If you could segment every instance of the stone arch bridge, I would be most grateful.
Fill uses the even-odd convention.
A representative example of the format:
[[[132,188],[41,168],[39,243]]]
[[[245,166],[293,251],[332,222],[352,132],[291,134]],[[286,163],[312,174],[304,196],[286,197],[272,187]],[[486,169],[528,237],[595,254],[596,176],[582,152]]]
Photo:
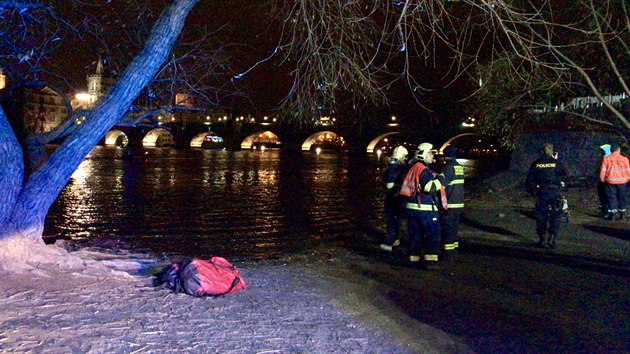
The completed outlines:
[[[401,130],[384,129],[380,131],[372,130],[368,133],[359,134],[356,130],[346,126],[315,126],[306,128],[292,127],[277,125],[243,124],[237,126],[221,125],[210,127],[206,130],[190,131],[184,134],[176,127],[166,124],[161,126],[140,125],[132,127],[126,126],[112,128],[101,141],[101,145],[116,146],[122,146],[126,145],[152,147],[166,147],[173,146],[199,148],[256,149],[269,149],[280,148],[307,151],[319,149],[324,150],[343,150],[364,151],[368,153],[388,153],[390,149],[399,144],[406,144],[410,152],[415,148],[414,144],[406,142]],[[440,151],[447,145],[463,138],[478,136],[473,133],[463,133],[454,136],[438,147]]]

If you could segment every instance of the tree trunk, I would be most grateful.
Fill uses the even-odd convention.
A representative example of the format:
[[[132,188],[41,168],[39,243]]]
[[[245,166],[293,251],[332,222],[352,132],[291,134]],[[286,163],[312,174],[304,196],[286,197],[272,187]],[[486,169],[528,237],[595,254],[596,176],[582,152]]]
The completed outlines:
[[[42,243],[42,235],[45,217],[50,207],[80,163],[98,142],[125,113],[144,87],[148,84],[166,59],[184,24],[187,15],[199,0],[176,0],[163,13],[154,26],[149,39],[140,54],[136,57],[101,103],[94,109],[81,127],[69,135],[43,166],[30,176],[22,187],[24,169],[21,151],[4,113],[0,113],[0,160],[2,167],[0,174],[0,240],[15,237],[23,237],[36,243]]]
[[[22,154],[22,150],[5,114],[4,110],[0,106],[0,203],[0,238],[16,203],[17,197],[23,182],[23,177],[24,167]]]

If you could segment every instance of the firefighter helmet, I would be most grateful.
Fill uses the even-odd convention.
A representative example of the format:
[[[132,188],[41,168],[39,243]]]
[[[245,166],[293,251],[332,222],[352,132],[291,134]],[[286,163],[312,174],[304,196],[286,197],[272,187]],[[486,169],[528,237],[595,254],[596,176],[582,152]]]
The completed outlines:
[[[425,142],[418,145],[416,152],[416,158],[418,158],[422,160],[425,160],[429,152],[436,153],[437,151],[433,149],[433,145]]]
[[[391,158],[397,161],[404,161],[406,158],[408,154],[408,150],[403,146],[397,146],[397,147],[393,149],[392,153]]]

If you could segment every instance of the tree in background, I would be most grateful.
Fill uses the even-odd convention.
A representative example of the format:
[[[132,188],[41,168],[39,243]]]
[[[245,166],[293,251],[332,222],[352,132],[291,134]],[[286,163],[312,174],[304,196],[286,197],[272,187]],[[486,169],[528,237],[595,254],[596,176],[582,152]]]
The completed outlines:
[[[628,45],[630,38],[630,24],[625,0],[609,0],[595,2],[591,0],[577,0],[567,4],[555,2],[530,3],[522,2],[521,7],[511,6],[497,7],[499,24],[504,29],[504,37],[499,43],[508,43],[506,50],[495,51],[495,55],[479,63],[479,83],[477,115],[481,118],[480,130],[502,136],[504,141],[509,144],[522,128],[532,123],[545,123],[560,117],[574,126],[616,130],[627,136],[630,125],[628,118],[628,108],[630,93],[627,82],[630,72],[627,63],[630,56]],[[577,97],[589,98],[580,102]]]
[[[578,0],[570,3],[549,1],[454,0],[394,1],[354,2],[350,1],[300,0],[285,3],[283,36],[273,54],[292,65],[293,86],[282,104],[290,111],[316,116],[322,111],[334,109],[341,92],[352,98],[342,104],[355,106],[365,102],[384,104],[394,99],[389,88],[402,82],[420,106],[424,105],[426,92],[437,89],[434,84],[447,85],[462,79],[484,83],[478,91],[479,101],[470,93],[471,101],[487,119],[482,127],[486,133],[500,134],[532,106],[551,112],[562,111],[577,120],[623,131],[629,128],[627,111],[610,102],[610,95],[630,95],[626,81],[628,76],[628,43],[630,27],[624,0]],[[593,96],[606,111],[605,115],[571,109],[570,100],[581,96]],[[462,92],[462,100],[470,95]]]

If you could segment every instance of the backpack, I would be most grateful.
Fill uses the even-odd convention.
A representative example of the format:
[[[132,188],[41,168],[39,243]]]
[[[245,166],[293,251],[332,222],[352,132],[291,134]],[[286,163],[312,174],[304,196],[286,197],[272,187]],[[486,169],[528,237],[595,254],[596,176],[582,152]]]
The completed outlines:
[[[421,163],[417,162],[411,168],[406,175],[402,185],[400,195],[407,197],[417,196],[417,205],[421,204],[420,196],[421,190],[415,183],[420,181],[420,176],[427,167]],[[448,207],[445,189],[440,182],[440,188],[438,191],[432,183],[430,190],[424,190],[424,192],[431,194],[432,201],[436,208],[441,211],[447,211]],[[435,194],[439,192],[439,197]]]
[[[189,295],[198,297],[207,296],[217,296],[238,291],[247,287],[244,280],[236,268],[225,259],[220,257],[214,257],[209,260],[194,259],[185,261],[181,263],[175,263],[168,266],[158,274],[156,281],[157,285],[165,284],[166,287],[176,292],[183,292]]]

